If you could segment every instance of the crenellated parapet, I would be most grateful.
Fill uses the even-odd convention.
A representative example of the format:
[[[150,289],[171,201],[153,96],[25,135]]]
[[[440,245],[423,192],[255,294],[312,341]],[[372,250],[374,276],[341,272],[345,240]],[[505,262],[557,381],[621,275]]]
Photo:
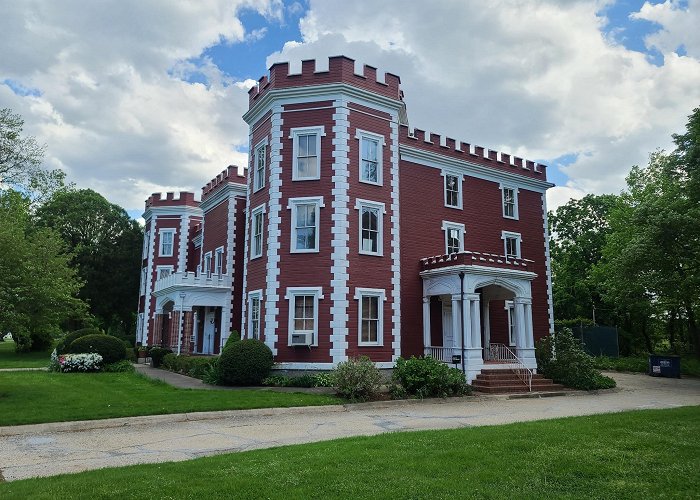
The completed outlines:
[[[462,160],[513,173],[541,180],[547,180],[546,165],[501,152],[496,151],[472,144],[456,140],[448,137],[418,129],[410,130],[408,126],[400,125],[399,139],[401,144]]]
[[[221,172],[204,186],[202,189],[202,201],[204,201],[229,183],[233,183],[245,185],[247,184],[247,169],[234,165],[230,165]]]
[[[181,192],[153,193],[146,201],[146,208],[168,206],[187,206],[198,207],[200,202],[195,199],[195,194],[191,192],[186,192]]]
[[[386,72],[381,80],[376,68],[364,64],[362,73],[355,73],[355,61],[345,56],[333,56],[328,59],[328,70],[317,70],[316,60],[306,60],[301,62],[301,73],[290,73],[290,66],[288,62],[276,63],[270,67],[268,75],[262,77],[255,86],[249,90],[249,109],[253,107],[269,90],[295,87],[312,86],[336,83],[345,83],[392,99],[401,100],[402,95],[399,76]]]

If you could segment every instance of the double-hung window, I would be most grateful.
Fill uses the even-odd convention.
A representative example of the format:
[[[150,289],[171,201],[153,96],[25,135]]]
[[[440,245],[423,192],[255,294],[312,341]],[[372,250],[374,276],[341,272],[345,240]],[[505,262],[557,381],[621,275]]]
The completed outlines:
[[[359,140],[360,150],[359,181],[365,183],[382,185],[382,148],[384,144],[384,140],[383,136],[363,131],[358,129],[355,138]]]
[[[322,197],[307,197],[305,198],[290,198],[289,203],[287,208],[291,210],[291,252],[296,253],[310,253],[319,251],[320,213],[320,208],[324,206]]]
[[[369,255],[383,256],[383,215],[385,211],[385,204],[366,200],[356,199],[356,208],[359,213],[359,253]]]
[[[248,326],[249,330],[248,338],[260,340],[261,318],[262,290],[256,290],[248,293],[249,298],[248,305],[249,309],[248,314]]]
[[[144,259],[148,257],[149,249],[149,241],[150,233],[149,231],[145,231],[144,235],[143,244],[143,250],[142,254]]]
[[[293,346],[298,345],[314,346],[318,345],[319,309],[319,300],[323,298],[321,287],[288,287],[286,295],[289,305],[288,345]]]
[[[254,169],[253,192],[257,191],[261,189],[265,186],[266,164],[267,140],[266,138],[262,143],[258,144],[255,149],[254,162]]]
[[[501,185],[502,197],[502,209],[504,218],[517,219],[519,218],[518,211],[518,192],[517,188]]]
[[[215,250],[214,267],[214,273],[219,276],[221,276],[223,271],[223,265],[224,247],[219,247]]]
[[[293,128],[290,132],[290,137],[293,141],[293,160],[292,181],[315,180],[320,179],[321,139],[325,134],[323,126],[315,127]]]
[[[519,233],[515,233],[506,231],[502,231],[502,237],[504,244],[504,254],[506,259],[515,258],[521,258],[521,236]]]
[[[462,175],[448,172],[443,172],[444,182],[444,204],[446,207],[462,209]]]
[[[263,252],[264,222],[265,205],[261,205],[252,211],[251,216],[252,220],[250,258],[252,259],[257,258],[262,256]]]
[[[204,255],[203,260],[203,266],[204,270],[203,272],[206,277],[210,277],[212,270],[212,252],[208,252]]]
[[[145,295],[146,287],[147,285],[148,269],[147,267],[143,267],[141,273],[140,291],[140,295]]]
[[[464,251],[464,240],[465,228],[464,224],[445,221],[443,221],[442,228],[445,234],[445,253],[450,254],[459,253]]]
[[[381,289],[356,288],[355,293],[355,299],[358,300],[358,345],[383,345],[383,309],[385,298],[385,291]]]
[[[174,239],[175,229],[164,229],[160,231],[160,241],[159,256],[164,257],[169,257],[173,256]]]

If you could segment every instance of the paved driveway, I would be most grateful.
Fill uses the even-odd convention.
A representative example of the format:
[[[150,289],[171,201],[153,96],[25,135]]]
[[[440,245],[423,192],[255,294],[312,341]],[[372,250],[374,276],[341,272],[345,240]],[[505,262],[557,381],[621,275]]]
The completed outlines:
[[[494,396],[421,401],[306,408],[253,410],[201,413],[8,427],[0,427],[0,473],[8,480],[75,472],[99,468],[134,464],[184,460],[214,454],[325,440],[348,436],[371,435],[394,431],[455,428],[651,408],[668,408],[700,404],[700,379],[663,379],[634,374],[610,374],[617,380],[619,389],[612,392],[532,399],[510,399]]]

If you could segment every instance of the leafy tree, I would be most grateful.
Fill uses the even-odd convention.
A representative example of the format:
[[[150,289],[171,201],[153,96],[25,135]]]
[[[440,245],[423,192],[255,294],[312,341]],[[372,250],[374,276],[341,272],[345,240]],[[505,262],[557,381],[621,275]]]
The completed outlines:
[[[698,354],[700,345],[695,318],[700,301],[700,234],[698,224],[700,209],[689,186],[690,177],[680,170],[676,156],[658,152],[651,154],[649,165],[645,168],[633,167],[627,179],[627,191],[621,195],[619,203],[610,214],[611,231],[597,272],[609,301],[625,305],[638,319],[639,332],[644,338],[647,350],[652,351],[654,344],[650,330],[650,322],[661,320],[673,323],[678,315],[682,315],[687,322],[689,334]]]
[[[20,115],[12,113],[9,108],[1,108],[0,113],[0,187],[17,189],[28,195],[33,202],[39,203],[47,198],[54,192],[64,187],[65,173],[59,169],[48,171],[41,167],[45,147],[38,144],[34,137],[22,135],[24,122]]]
[[[548,216],[552,237],[550,247],[552,262],[554,306],[558,319],[572,320],[582,318],[592,318],[594,308],[598,311],[598,321],[605,323],[612,319],[604,316],[608,308],[604,305],[592,273],[595,264],[600,260],[605,242],[606,236],[610,233],[609,214],[616,201],[616,195],[588,195],[579,200],[571,200]]]
[[[82,284],[70,264],[71,255],[65,251],[65,245],[54,232],[46,228],[37,228],[32,222],[29,208],[30,202],[27,196],[15,191],[5,191],[0,194],[0,332],[11,332],[17,344],[17,349],[21,351],[46,349],[51,345],[51,334],[59,331],[60,324],[73,315],[79,315],[85,313],[85,304],[75,297]]]
[[[123,208],[109,202],[97,192],[88,189],[78,190],[69,189],[57,192],[35,212],[41,226],[55,228],[74,255],[72,260],[85,284],[79,296],[89,303],[91,311],[103,328],[120,336],[133,333],[134,309],[138,295],[141,261],[142,230],[136,221],[132,220]]]

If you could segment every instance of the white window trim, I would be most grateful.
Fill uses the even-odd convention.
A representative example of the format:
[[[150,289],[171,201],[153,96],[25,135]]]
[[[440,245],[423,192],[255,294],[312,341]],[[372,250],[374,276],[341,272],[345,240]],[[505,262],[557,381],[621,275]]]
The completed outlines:
[[[358,302],[358,328],[357,332],[358,346],[383,346],[384,307],[383,304],[387,300],[385,289],[364,288],[356,287],[354,297]],[[377,342],[362,342],[362,297],[365,296],[378,297],[378,317]]]
[[[253,192],[257,192],[264,188],[266,184],[267,162],[267,153],[268,139],[267,137],[262,140],[254,147],[253,163]],[[260,147],[265,147],[265,151],[263,159],[264,163],[263,173],[261,185],[257,187],[258,177],[258,155]]]
[[[297,198],[290,198],[288,201],[287,209],[291,210],[291,224],[290,253],[318,253],[320,248],[320,208],[325,208],[323,197],[301,197]],[[297,216],[296,205],[314,204],[316,208],[316,225],[315,248],[311,249],[297,249],[296,244],[297,240],[296,235],[296,230]]]
[[[324,126],[314,126],[310,127],[305,127],[291,128],[290,131],[289,139],[292,139],[293,148],[292,181],[303,181],[316,180],[320,179],[321,169],[321,153],[322,149],[321,144],[321,138],[326,135]],[[318,175],[314,177],[299,177],[297,174],[298,166],[297,162],[298,158],[298,137],[301,135],[310,135],[314,133],[317,137],[317,169]]]
[[[506,312],[508,327],[508,338],[509,346],[516,346],[516,338],[515,340],[516,333],[514,329],[514,302],[506,299],[504,308]],[[513,337],[511,340],[511,332],[513,332]]]
[[[383,239],[384,235],[383,222],[383,217],[386,212],[385,204],[384,203],[361,199],[356,199],[355,209],[358,210],[358,243],[359,253],[363,255],[379,256],[383,256]],[[362,245],[362,208],[366,208],[377,209],[379,214],[378,221],[378,233],[377,252],[372,252],[363,250]]]
[[[456,229],[460,231],[459,252],[464,252],[464,243],[466,231],[464,224],[447,221],[442,221],[442,229],[444,233],[444,253],[448,255],[448,229]]]
[[[162,279],[160,277],[161,271],[167,270],[170,273],[169,276],[173,276],[172,275],[174,271],[174,266],[172,265],[160,265],[156,266],[156,280]]]
[[[385,139],[383,135],[378,134],[366,131],[357,128],[355,137],[358,141],[358,180],[362,183],[381,186],[383,185],[383,148],[385,144]],[[377,182],[366,180],[362,178],[362,174],[363,170],[362,165],[362,139],[364,138],[377,141]]]
[[[504,257],[508,258],[507,251],[507,243],[506,245],[507,238],[516,238],[516,243],[517,255],[513,257],[521,260],[522,256],[522,252],[521,245],[522,241],[520,233],[511,232],[507,231],[502,231],[501,237],[503,241]]]
[[[258,340],[260,340],[260,335],[262,332],[262,313],[263,293],[262,289],[259,289],[248,292],[248,309],[247,330],[247,334],[250,339],[254,338],[252,334],[253,330],[252,326],[253,320],[252,314],[253,314],[252,302],[256,297],[259,301],[258,322]]]
[[[262,257],[264,253],[264,248],[265,220],[264,216],[266,212],[265,203],[255,208],[251,211],[250,241],[250,260],[256,259]],[[261,241],[261,246],[260,253],[256,254],[254,250],[255,248],[255,218],[257,214],[262,214]]]
[[[518,188],[512,185],[504,184],[500,184],[499,189],[501,190],[501,194],[502,214],[504,218],[515,220],[519,220],[518,200],[519,190]],[[505,210],[505,196],[504,198],[505,189],[511,189],[514,194],[514,215],[510,216],[506,215]]]
[[[159,230],[159,257],[172,257],[174,254],[175,242],[175,238],[176,228],[165,228]],[[168,254],[163,253],[163,235],[169,232],[172,236],[171,245],[171,252]]]
[[[146,267],[142,267],[141,274],[140,287],[140,291],[139,296],[141,296],[145,295],[147,284],[148,272],[148,268]]]
[[[204,275],[209,276],[212,272],[212,270],[213,256],[211,251],[204,253],[202,263],[203,271],[202,271]],[[209,265],[207,267],[207,261]]]
[[[312,339],[311,346],[318,346],[319,311],[319,300],[324,298],[322,290],[322,287],[287,287],[285,297],[288,302],[288,320],[287,345],[292,346],[291,340],[294,329],[294,298],[299,295],[314,296],[314,329],[312,335]]]
[[[213,273],[220,276],[224,274],[224,246],[219,246],[221,247],[216,248],[214,254]]]
[[[441,175],[443,178],[443,202],[445,207],[454,209],[463,210],[463,174],[452,170],[442,170]],[[447,204],[447,175],[457,177],[458,195],[458,203],[456,206]]]

